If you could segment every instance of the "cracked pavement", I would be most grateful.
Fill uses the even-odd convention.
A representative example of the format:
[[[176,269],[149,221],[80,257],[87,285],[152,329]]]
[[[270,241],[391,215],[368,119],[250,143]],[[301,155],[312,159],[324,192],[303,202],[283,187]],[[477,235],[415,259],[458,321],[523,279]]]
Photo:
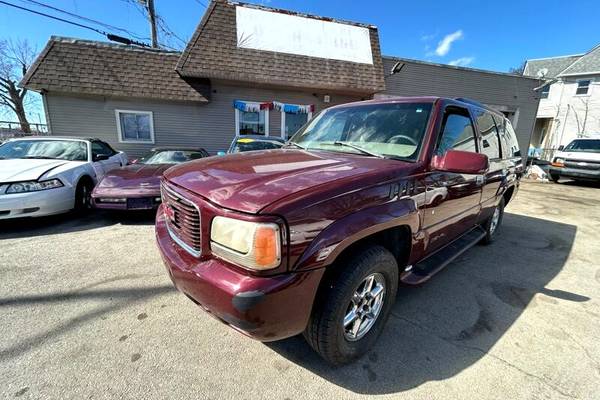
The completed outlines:
[[[506,211],[499,239],[491,246],[475,246],[422,287],[401,288],[386,329],[374,349],[352,365],[333,369],[319,359],[300,337],[264,344],[244,337],[210,317],[172,287],[154,243],[152,215],[128,216],[99,213],[78,219],[74,215],[0,224],[0,377],[0,398],[41,399],[196,399],[201,398],[356,399],[374,396],[403,399],[600,399],[600,247],[597,242],[600,225],[600,185],[525,183]]]

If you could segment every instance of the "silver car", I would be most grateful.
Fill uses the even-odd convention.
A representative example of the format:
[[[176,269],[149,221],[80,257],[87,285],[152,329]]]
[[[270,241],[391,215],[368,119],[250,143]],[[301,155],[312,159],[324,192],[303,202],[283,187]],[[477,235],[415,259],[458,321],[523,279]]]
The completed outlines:
[[[108,170],[126,165],[128,161],[125,153],[116,151],[109,145],[101,140],[90,138],[38,137],[29,137],[10,140],[0,145],[0,219],[41,216],[63,213],[73,209],[86,210],[91,206],[91,191]]]

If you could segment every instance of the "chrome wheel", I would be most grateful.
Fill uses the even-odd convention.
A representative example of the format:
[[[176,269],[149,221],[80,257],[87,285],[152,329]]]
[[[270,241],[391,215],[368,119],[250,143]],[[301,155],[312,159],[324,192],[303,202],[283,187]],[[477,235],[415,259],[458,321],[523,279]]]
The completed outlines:
[[[500,217],[500,208],[498,207],[496,207],[493,214],[489,230],[490,230],[490,234],[493,234],[497,228]]]
[[[343,321],[344,335],[347,340],[352,341],[357,341],[366,335],[375,323],[383,307],[385,295],[385,279],[383,275],[379,273],[373,273],[365,278],[356,289],[348,306]]]

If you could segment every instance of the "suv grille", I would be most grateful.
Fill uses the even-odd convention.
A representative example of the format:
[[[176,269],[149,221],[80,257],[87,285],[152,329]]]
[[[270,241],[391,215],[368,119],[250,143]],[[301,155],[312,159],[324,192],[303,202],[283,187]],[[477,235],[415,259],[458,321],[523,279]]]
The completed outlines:
[[[163,183],[161,189],[163,203],[166,208],[167,220],[167,227],[172,238],[183,248],[195,256],[199,256],[201,251],[201,232],[200,215],[199,210],[195,204],[186,199]]]
[[[566,159],[564,165],[565,163],[565,167],[580,169],[583,169],[596,170],[600,169],[600,162],[596,161],[583,160],[573,159]]]

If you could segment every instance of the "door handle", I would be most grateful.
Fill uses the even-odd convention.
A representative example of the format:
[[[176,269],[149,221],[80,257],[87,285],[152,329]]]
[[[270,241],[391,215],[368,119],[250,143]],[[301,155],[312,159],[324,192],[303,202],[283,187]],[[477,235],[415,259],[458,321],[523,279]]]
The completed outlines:
[[[475,179],[476,184],[479,185],[483,185],[485,182],[485,176],[483,175],[477,175]]]

